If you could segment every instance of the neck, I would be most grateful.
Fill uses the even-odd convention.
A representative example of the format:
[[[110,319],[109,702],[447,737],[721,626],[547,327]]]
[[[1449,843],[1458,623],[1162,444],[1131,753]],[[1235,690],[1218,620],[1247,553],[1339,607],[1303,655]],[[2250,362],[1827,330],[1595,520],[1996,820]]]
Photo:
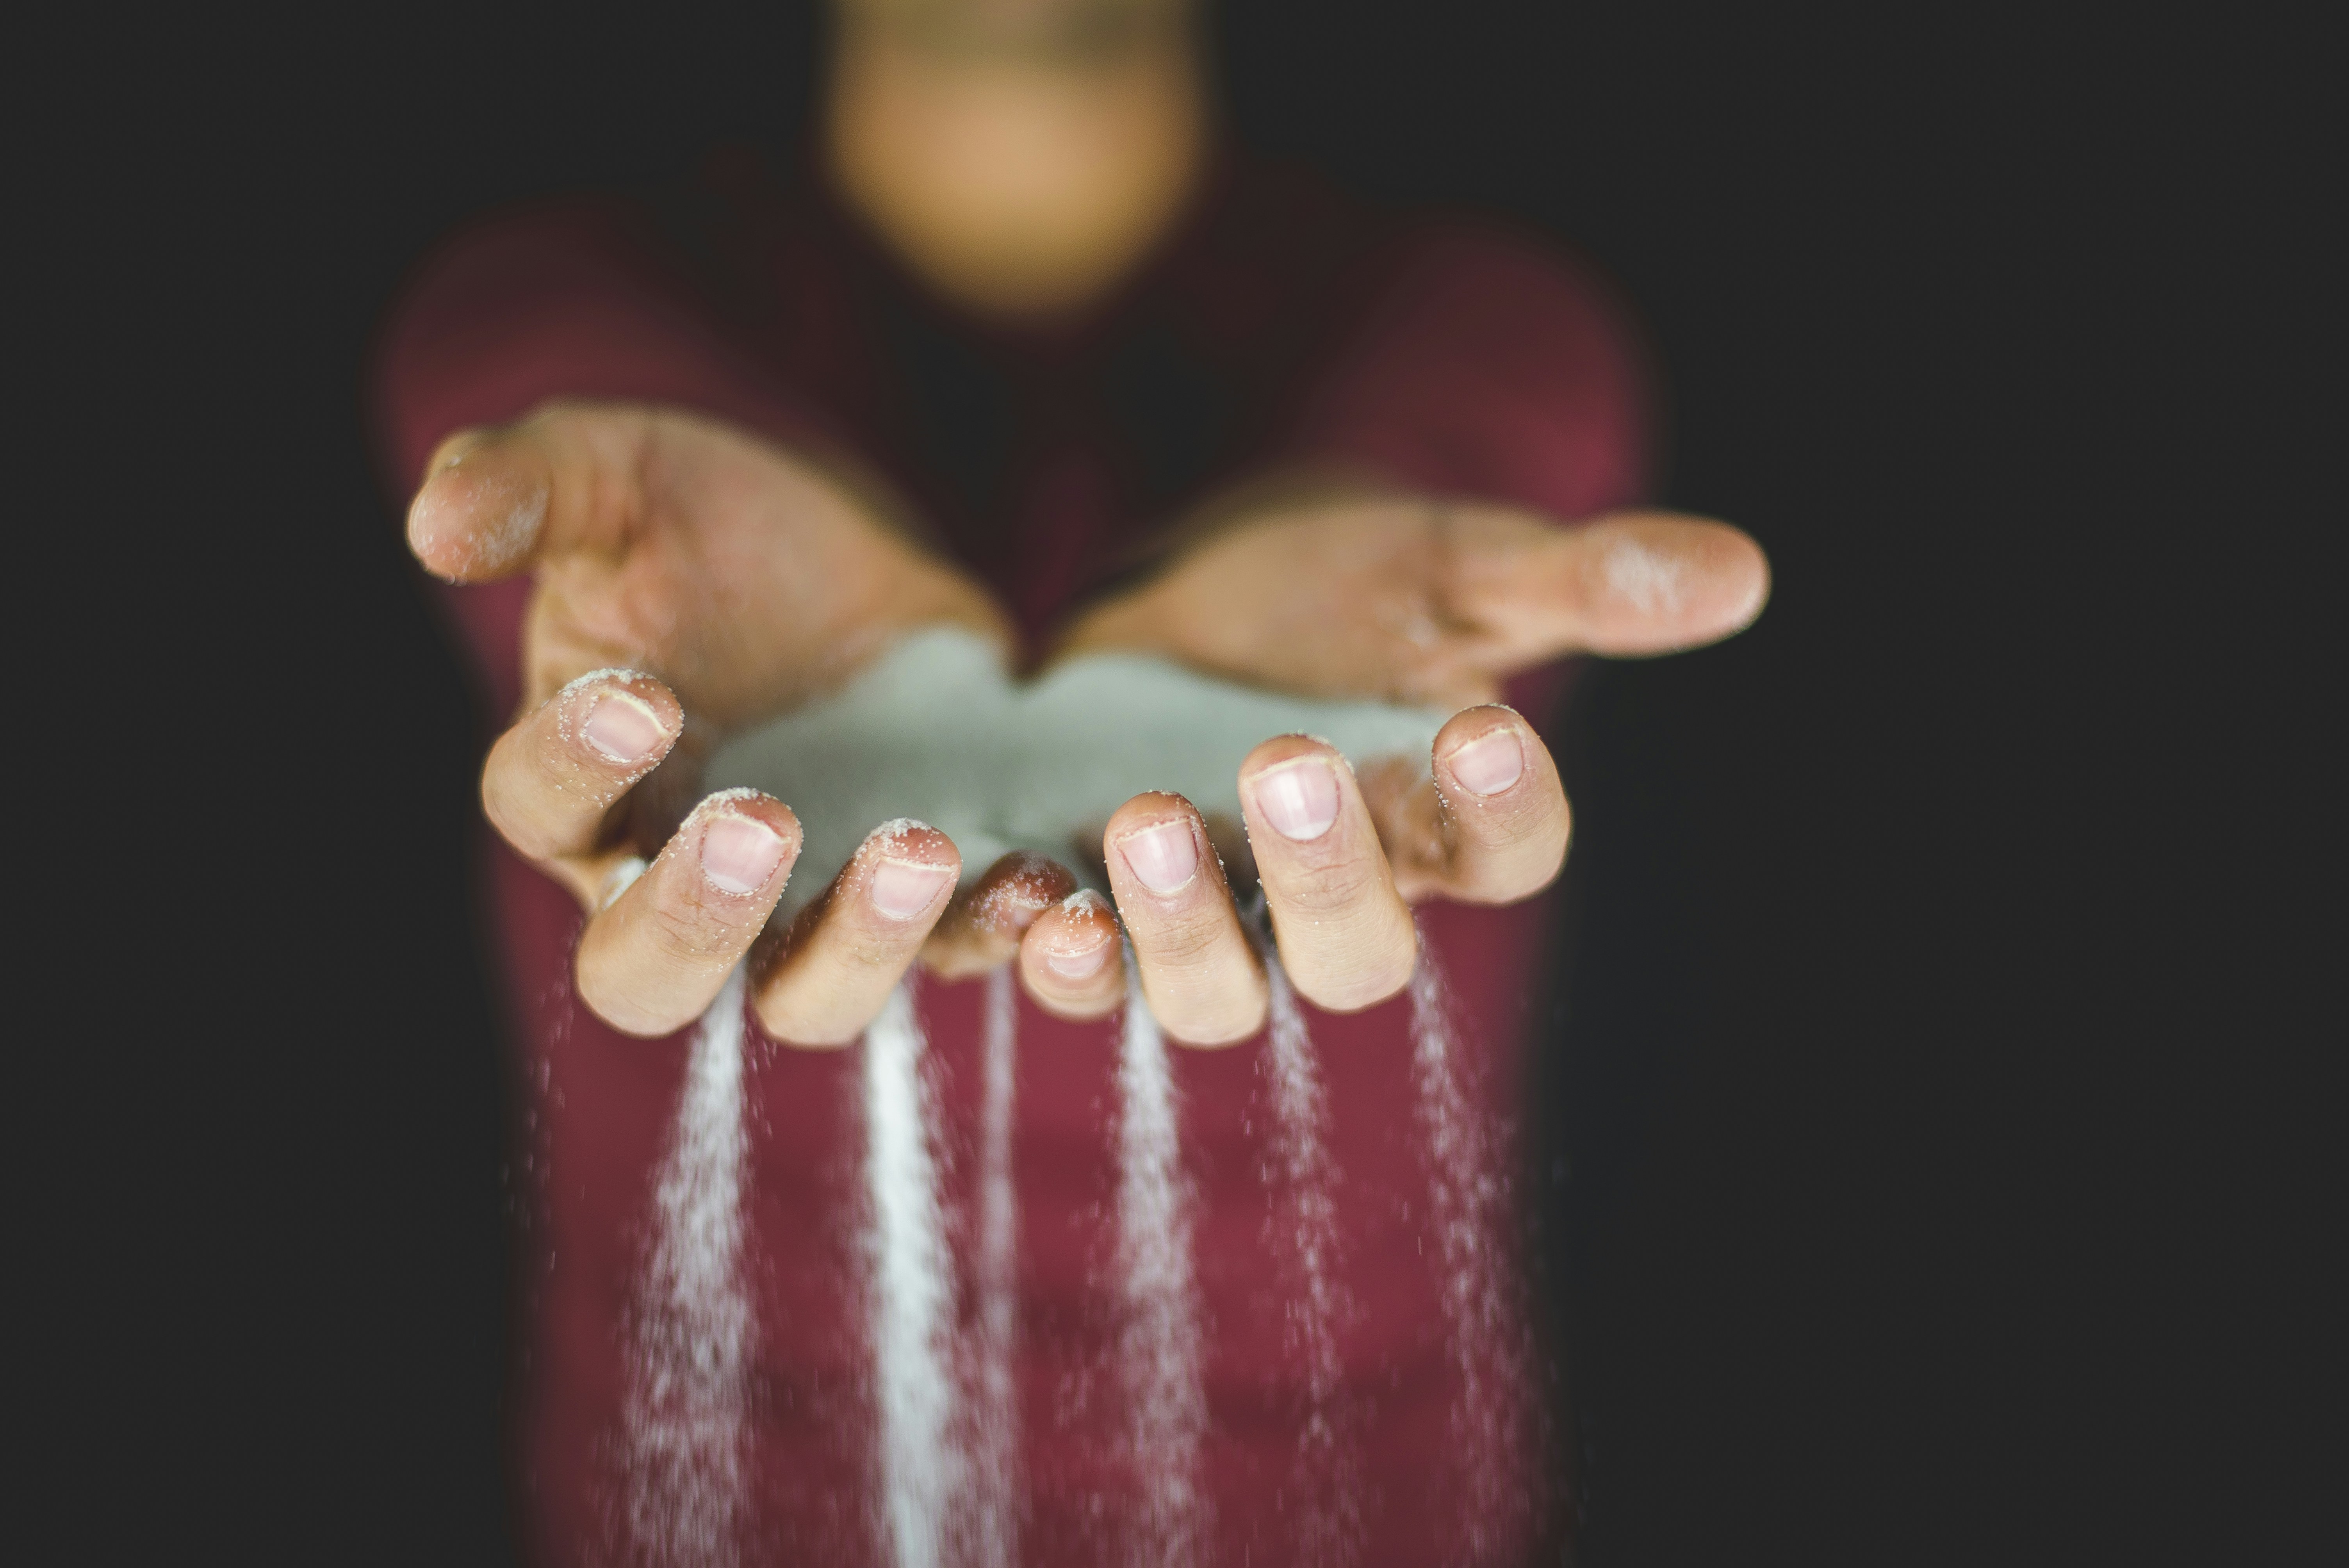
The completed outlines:
[[[831,174],[847,199],[924,280],[944,295],[988,315],[1044,317],[1080,310],[1115,284],[1174,223],[1204,161],[1206,136],[1202,85],[1189,35],[1178,17],[1122,29],[992,35],[931,26],[843,6],[827,124]]]

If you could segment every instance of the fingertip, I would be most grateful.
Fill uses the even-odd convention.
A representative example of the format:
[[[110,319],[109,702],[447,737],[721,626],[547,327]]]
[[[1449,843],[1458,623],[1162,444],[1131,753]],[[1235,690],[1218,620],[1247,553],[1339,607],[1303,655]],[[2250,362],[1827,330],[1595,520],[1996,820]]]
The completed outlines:
[[[1020,941],[1038,917],[1071,893],[1076,886],[1074,875],[1049,857],[1025,851],[1013,851],[999,858],[948,909],[934,929],[923,954],[924,963],[948,980],[988,972],[1017,957]]]
[[[1105,850],[1125,834],[1156,821],[1181,815],[1196,820],[1199,815],[1189,800],[1182,795],[1165,791],[1149,790],[1132,796],[1112,814],[1105,827],[1103,841]]]
[[[1103,833],[1103,855],[1114,882],[1130,880],[1161,899],[1176,897],[1191,886],[1205,861],[1206,826],[1199,811],[1182,795],[1149,790],[1129,799],[1112,815]]]
[[[1453,786],[1474,796],[1489,799],[1507,794],[1537,768],[1533,751],[1542,744],[1514,709],[1496,703],[1468,707],[1452,717],[1438,731],[1431,749],[1432,770],[1449,794]]]
[[[1092,889],[1078,889],[1039,914],[1023,941],[1051,973],[1070,981],[1086,980],[1111,966],[1122,931],[1109,900]]]
[[[1039,914],[1021,941],[1019,956],[1021,984],[1033,1000],[1053,1016],[1078,1021],[1096,1019],[1114,1011],[1124,996],[1123,967],[1118,961],[1121,931],[1108,901],[1091,890],[1079,890]]]
[[[1442,813],[1433,853],[1413,865],[1417,886],[1475,903],[1510,903],[1530,895],[1553,882],[1564,861],[1572,829],[1571,810],[1555,761],[1539,735],[1513,709],[1494,704],[1457,713],[1439,730],[1430,758]]]
[[[696,808],[696,815],[713,812],[747,817],[759,820],[783,839],[795,851],[802,841],[802,827],[794,810],[787,803],[763,791],[750,787],[737,787],[716,791],[705,796]]]
[[[1637,513],[1610,518],[1590,526],[1581,556],[1588,592],[1589,645],[1600,653],[1622,655],[1667,653],[1703,645],[1740,632],[1759,617],[1770,593],[1769,561],[1756,541],[1737,527],[1713,520],[1661,513]]]
[[[1344,806],[1345,791],[1340,778],[1352,776],[1351,765],[1331,744],[1307,735],[1292,734],[1274,738],[1257,746],[1243,761],[1237,779],[1247,811],[1289,841],[1307,841],[1319,839],[1337,820]]]
[[[543,467],[523,454],[505,450],[471,431],[445,443],[410,504],[406,522],[409,546],[426,569],[447,582],[470,583],[490,581],[509,574],[527,563],[544,529],[551,489]]]
[[[893,921],[912,921],[926,914],[936,917],[957,885],[961,864],[958,851],[947,835],[928,825],[911,819],[896,819],[875,827],[860,848],[856,862],[863,880],[866,901],[882,915]]]
[[[1105,860],[1120,917],[1133,942],[1143,989],[1167,1037],[1185,1045],[1211,1047],[1238,1043],[1262,1026],[1267,993],[1263,971],[1242,928],[1221,866],[1207,838],[1204,818],[1180,795],[1151,790],[1133,798],[1112,815],[1104,833]]]
[[[584,747],[591,757],[627,776],[637,776],[667,756],[683,729],[683,707],[671,690],[656,677],[627,668],[611,667],[584,673],[565,685],[552,701],[557,711],[558,734],[564,742]]]
[[[696,808],[679,836],[691,834],[705,884],[727,900],[773,902],[781,896],[804,842],[800,823],[791,807],[765,793],[747,788],[720,791],[708,797]]]
[[[1023,935],[1041,915],[1077,892],[1074,875],[1050,857],[1025,851],[1013,851],[998,859],[981,877],[969,900],[969,917],[976,927],[1018,938]]]
[[[960,863],[959,852],[949,837],[936,828],[913,818],[898,818],[881,823],[869,832],[859,853],[874,853],[953,866],[958,870]]]
[[[1726,574],[1740,591],[1728,601],[1734,608],[1722,635],[1735,634],[1756,622],[1766,606],[1773,588],[1773,575],[1767,554],[1752,536],[1730,525],[1719,524],[1729,537],[1721,545],[1727,562]]]
[[[789,877],[801,846],[800,825],[788,807],[752,789],[722,791],[703,800],[648,866],[620,860],[611,869],[575,953],[573,975],[579,998],[593,1013],[624,1033],[647,1037],[667,1034],[696,1017],[718,993],[727,974],[758,939]]]
[[[1302,732],[1293,732],[1273,737],[1258,744],[1245,758],[1239,769],[1239,777],[1244,784],[1254,777],[1303,758],[1319,757],[1338,766],[1350,768],[1342,753],[1326,739]]]
[[[947,835],[923,823],[900,819],[874,830],[822,898],[799,913],[787,937],[769,949],[753,998],[761,1026],[771,1037],[798,1046],[830,1047],[851,1043],[885,1006],[889,993],[918,956],[953,893],[960,864],[959,854]]]
[[[682,730],[682,708],[662,684],[637,672],[610,668],[584,674],[532,709],[496,739],[479,780],[482,807],[492,824],[518,851],[533,860],[587,853],[603,842],[607,810],[666,758]]]

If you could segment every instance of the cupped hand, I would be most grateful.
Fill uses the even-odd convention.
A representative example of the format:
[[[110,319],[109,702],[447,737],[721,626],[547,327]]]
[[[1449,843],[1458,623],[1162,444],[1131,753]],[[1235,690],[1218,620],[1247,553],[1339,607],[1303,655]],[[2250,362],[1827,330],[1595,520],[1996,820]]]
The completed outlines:
[[[530,572],[523,716],[493,748],[481,784],[489,818],[513,847],[572,889],[591,914],[576,960],[579,995],[596,1014],[632,1034],[665,1034],[698,1016],[747,955],[761,1024],[781,1039],[818,1046],[853,1040],[917,956],[952,976],[1017,959],[1025,988],[1050,1011],[1081,1018],[1113,1009],[1124,990],[1116,952],[1122,913],[1152,1006],[1175,1038],[1206,1045],[1242,1038],[1261,1024],[1267,983],[1200,814],[1177,796],[1138,796],[1111,820],[1102,845],[1117,913],[1050,861],[1009,855],[958,897],[959,857],[946,836],[918,824],[884,824],[786,932],[766,928],[800,851],[800,828],[787,804],[750,790],[697,796],[700,758],[720,736],[835,688],[907,629],[945,622],[1008,643],[1004,620],[978,587],[911,542],[858,488],[822,466],[714,421],[660,408],[559,403],[504,429],[460,432],[437,451],[409,515],[410,546],[438,575],[470,583]],[[1568,651],[1654,652],[1726,635],[1757,614],[1768,583],[1759,550],[1726,526],[1654,514],[1623,514],[1568,533],[1525,513],[1376,496],[1255,516],[1190,550],[1152,583],[1081,620],[1066,650],[1141,649],[1248,682],[1324,695],[1477,701],[1512,671]],[[1253,857],[1283,961],[1302,995],[1333,1009],[1370,1006],[1408,981],[1415,952],[1407,901],[1435,894],[1500,903],[1530,895],[1554,877],[1568,838],[1567,806],[1547,748],[1512,712],[1476,707],[1444,727],[1431,763],[1355,775],[1330,748],[1294,736],[1267,741],[1242,767],[1241,788]]]
[[[1492,702],[1507,676],[1570,653],[1644,656],[1692,648],[1740,631],[1759,614],[1770,591],[1767,559],[1744,531],[1714,521],[1655,511],[1619,511],[1568,528],[1522,508],[1366,491],[1240,514],[1176,556],[1142,587],[1093,608],[1072,624],[1058,651],[1061,657],[1108,649],[1148,650],[1247,683],[1311,695],[1429,704]]]
[[[1409,983],[1417,957],[1410,903],[1432,896],[1504,904],[1534,895],[1554,880],[1566,854],[1571,815],[1553,758],[1530,725],[1493,701],[1506,676],[1565,654],[1648,655],[1696,646],[1740,631],[1759,614],[1770,589],[1767,561],[1751,538],[1723,522],[1653,511],[1613,513],[1571,530],[1519,510],[1391,495],[1358,495],[1246,516],[1181,554],[1147,584],[1081,617],[1062,644],[1063,655],[1116,649],[1151,652],[1244,682],[1325,696],[1472,704],[1443,726],[1425,770],[1410,761],[1355,772],[1331,746],[1295,735],[1266,741],[1241,766],[1239,781],[1250,851],[1283,967],[1299,993],[1328,1010],[1353,1011],[1390,997]],[[1194,1046],[1233,1043],[1261,1027],[1268,995],[1266,976],[1200,813],[1179,796],[1141,795],[1108,824],[1102,855],[1147,999],[1169,1036]],[[1078,1017],[1107,1012],[1119,996],[1104,909],[1040,919],[1020,960],[1027,988],[1053,1011]],[[1098,937],[1090,972],[1043,961]]]
[[[1007,954],[1033,918],[1075,886],[1060,867],[1007,859],[957,902],[958,857],[944,835],[918,827],[878,830],[822,899],[784,934],[759,943],[800,852],[801,828],[787,804],[750,790],[725,791],[698,801],[699,758],[725,731],[787,709],[838,686],[906,629],[945,622],[1008,643],[1005,621],[981,590],[893,529],[853,485],[812,462],[720,423],[672,410],[565,402],[500,429],[463,431],[442,442],[409,511],[409,542],[429,570],[459,583],[533,575],[523,640],[523,715],[492,748],[481,781],[487,816],[511,845],[572,890],[591,914],[576,958],[577,992],[593,1012],[630,1034],[664,1035],[699,1015],[746,954],[756,965],[755,1006],[771,1033],[804,1044],[851,1040],[926,944],[949,970]]]

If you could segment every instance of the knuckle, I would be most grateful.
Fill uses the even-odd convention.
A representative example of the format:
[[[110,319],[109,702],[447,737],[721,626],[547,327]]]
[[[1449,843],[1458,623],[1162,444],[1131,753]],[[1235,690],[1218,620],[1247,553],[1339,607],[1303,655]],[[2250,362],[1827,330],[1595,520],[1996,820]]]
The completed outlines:
[[[691,901],[668,896],[656,898],[645,925],[646,939],[656,956],[679,964],[699,965],[719,959],[730,960],[743,944],[740,923],[729,921],[724,915]]]
[[[1517,813],[1496,814],[1485,820],[1485,842],[1499,849],[1540,848],[1552,840],[1562,844],[1564,838],[1563,814],[1551,807]]]
[[[1265,882],[1272,896],[1303,913],[1322,916],[1347,913],[1377,882],[1375,860],[1370,855],[1352,851],[1326,863],[1265,867]]]
[[[1401,992],[1409,984],[1416,965],[1415,947],[1406,943],[1385,941],[1357,949],[1333,963],[1291,965],[1291,976],[1298,989],[1318,1006],[1332,1012],[1356,1012],[1385,1001]]]
[[[1214,963],[1228,944],[1240,940],[1237,930],[1216,915],[1221,912],[1207,912],[1138,927],[1130,926],[1138,958],[1154,966],[1174,971],[1194,970]]]
[[[877,978],[885,987],[895,980],[918,952],[919,939],[909,942],[896,933],[865,940],[853,940],[841,944],[837,956],[843,969],[859,977],[860,985]]]

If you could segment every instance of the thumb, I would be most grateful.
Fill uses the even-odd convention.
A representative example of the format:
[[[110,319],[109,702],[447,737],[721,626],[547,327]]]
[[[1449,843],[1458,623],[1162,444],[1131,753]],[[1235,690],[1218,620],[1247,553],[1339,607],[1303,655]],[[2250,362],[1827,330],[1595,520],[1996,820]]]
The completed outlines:
[[[406,529],[411,552],[434,574],[460,583],[493,581],[526,569],[549,552],[618,544],[625,534],[650,423],[642,410],[570,406],[547,408],[512,427],[462,430],[442,440],[409,509]]]
[[[1487,530],[1468,518],[1454,518],[1452,539],[1456,610],[1502,645],[1508,666],[1520,667],[1574,651],[1617,655],[1655,655],[1699,646],[1740,632],[1758,617],[1770,593],[1770,567],[1754,539],[1727,523],[1662,511],[1623,511],[1568,529],[1544,528],[1536,539],[1510,528]]]

